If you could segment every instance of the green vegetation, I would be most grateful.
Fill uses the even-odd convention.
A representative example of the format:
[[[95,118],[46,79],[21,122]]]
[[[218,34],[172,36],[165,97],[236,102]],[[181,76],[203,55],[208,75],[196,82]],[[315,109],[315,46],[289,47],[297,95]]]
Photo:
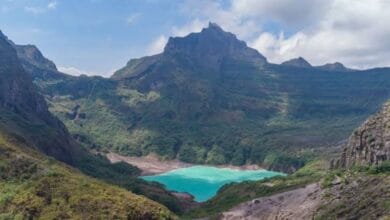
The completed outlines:
[[[353,168],[354,171],[361,172],[365,172],[368,174],[383,174],[390,173],[390,161],[385,161],[378,165],[366,166],[358,166]]]
[[[118,185],[135,193],[143,195],[166,206],[171,210],[175,212],[180,212],[181,208],[180,203],[177,198],[163,188],[161,185],[149,183],[136,177],[141,173],[138,168],[122,162],[113,164],[108,161],[106,157],[99,155],[93,155],[87,152],[83,147],[73,141],[69,141],[66,137],[59,136],[58,130],[45,124],[40,120],[36,119],[32,120],[28,120],[12,112],[0,109],[0,129],[7,132],[11,136],[17,139],[20,143],[24,143],[31,148],[43,152],[47,151],[46,146],[50,146],[60,140],[62,144],[67,143],[65,150],[60,152],[58,148],[48,151],[53,152],[58,151],[72,159],[65,161],[89,176],[102,180],[110,184]],[[2,163],[0,161],[0,168]]]
[[[0,219],[61,219],[65,218],[80,219],[169,219],[175,218],[168,209],[152,201],[141,196],[136,195],[124,189],[103,183],[89,177],[84,176],[78,171],[56,161],[48,158],[22,144],[16,139],[1,135],[0,142]]]
[[[228,163],[239,165],[250,163],[259,163],[268,168],[287,172],[291,172],[304,165],[307,160],[306,155],[299,153],[304,149],[330,146],[345,138],[360,123],[369,115],[377,110],[382,103],[388,98],[386,94],[390,87],[390,76],[386,69],[349,73],[336,72],[331,74],[327,71],[281,67],[270,65],[260,70],[243,63],[231,63],[220,72],[215,72],[204,75],[201,70],[195,70],[184,67],[176,68],[176,64],[163,63],[156,69],[148,70],[142,79],[128,79],[115,80],[96,77],[66,77],[60,79],[35,78],[36,83],[46,97],[51,111],[61,119],[76,139],[85,143],[87,147],[103,151],[112,151],[125,155],[141,156],[154,152],[166,159],[178,158],[186,162],[215,164]],[[159,73],[161,69],[165,73],[163,79]],[[279,153],[289,151],[288,155]]]
[[[84,143],[87,147],[101,151],[112,151],[125,155],[141,156],[153,152],[165,159],[177,158],[187,162],[213,164],[260,164],[267,168],[291,173],[308,161],[307,155],[302,155],[302,149],[326,148],[344,139],[369,115],[378,110],[382,103],[389,98],[390,86],[390,69],[386,68],[352,72],[323,70],[316,68],[300,68],[272,64],[256,65],[253,61],[263,63],[266,59],[233,36],[217,28],[183,38],[172,39],[167,51],[159,55],[132,60],[111,78],[79,76],[74,77],[48,70],[25,68],[34,78],[36,84],[50,105],[50,111],[62,120],[76,139]],[[289,152],[288,156],[280,152]]]
[[[390,216],[390,208],[388,203],[390,196],[390,175],[389,164],[388,161],[378,166],[366,166],[354,167],[349,170],[334,170],[327,174],[322,183],[325,188],[324,200],[316,212],[314,219],[385,219]],[[337,183],[331,183],[337,179],[338,179]]]

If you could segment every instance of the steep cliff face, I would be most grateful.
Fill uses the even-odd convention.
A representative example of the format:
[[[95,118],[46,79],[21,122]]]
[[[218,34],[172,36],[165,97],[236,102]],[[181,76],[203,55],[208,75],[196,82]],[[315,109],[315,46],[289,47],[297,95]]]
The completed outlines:
[[[32,81],[31,76],[25,72],[17,56],[17,52],[6,37],[0,32],[0,106],[1,113],[0,115],[2,127],[6,127],[6,130],[10,131],[9,126],[13,126],[12,134],[22,137],[26,141],[36,146],[39,146],[39,150],[62,161],[72,164],[74,159],[72,154],[75,150],[71,144],[68,132],[62,122],[49,113],[47,105],[43,97],[37,93]]]
[[[356,130],[353,133],[350,137],[348,142],[344,149],[340,160],[338,166],[347,168],[356,165],[379,165],[384,161],[390,159],[390,102],[386,102],[381,111],[377,114],[368,119],[365,123]]]

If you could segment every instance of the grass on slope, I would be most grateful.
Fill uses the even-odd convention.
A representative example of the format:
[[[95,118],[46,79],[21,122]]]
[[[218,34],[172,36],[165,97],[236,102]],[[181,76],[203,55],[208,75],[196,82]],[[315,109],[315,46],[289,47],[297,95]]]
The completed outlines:
[[[324,179],[322,184],[325,189],[325,193],[322,202],[322,204],[317,211],[314,219],[320,220],[324,219],[386,219],[390,218],[390,161],[387,161],[378,166],[369,166],[355,167],[350,170],[336,170],[328,174]],[[340,182],[336,184],[332,183],[337,177]]]
[[[28,146],[41,152],[44,151],[44,146],[48,146],[54,151],[58,150],[58,141],[63,142],[69,141],[66,151],[72,159],[72,166],[77,168],[85,174],[92,177],[102,180],[110,184],[117,185],[133,192],[147,197],[164,205],[174,212],[181,212],[181,205],[177,198],[166,190],[160,184],[149,183],[136,177],[140,174],[140,169],[125,163],[119,163],[111,164],[105,157],[88,153],[81,145],[73,140],[63,139],[56,141],[56,130],[46,125],[41,121],[37,119],[33,120],[28,120],[13,112],[0,109],[0,130],[2,129],[15,138],[17,138],[19,143],[23,143]]]
[[[2,131],[0,138],[0,219],[62,219],[66,218],[81,219],[171,219],[175,217],[167,208],[144,197],[136,195],[124,189],[104,183],[89,177],[82,175],[80,172],[54,160],[46,157],[22,144],[16,139],[4,136]]]

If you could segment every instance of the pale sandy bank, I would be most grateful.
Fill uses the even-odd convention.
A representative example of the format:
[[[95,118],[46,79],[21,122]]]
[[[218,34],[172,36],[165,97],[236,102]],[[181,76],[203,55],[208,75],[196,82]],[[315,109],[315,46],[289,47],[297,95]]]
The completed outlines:
[[[157,155],[153,154],[146,156],[139,157],[127,156],[123,156],[112,152],[107,154],[106,153],[106,157],[113,163],[122,161],[135,166],[142,170],[142,175],[149,175],[158,174],[170,171],[176,169],[180,168],[184,168],[193,166],[198,164],[187,163],[177,160],[163,160],[159,159]],[[224,168],[236,169],[243,170],[255,170],[262,169],[259,165],[245,165],[241,166],[225,165],[215,165],[215,167]]]

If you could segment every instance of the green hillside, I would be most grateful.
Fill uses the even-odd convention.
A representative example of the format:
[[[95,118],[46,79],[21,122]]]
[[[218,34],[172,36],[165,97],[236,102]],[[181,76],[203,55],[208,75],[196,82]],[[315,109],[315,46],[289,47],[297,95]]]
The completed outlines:
[[[249,201],[248,206],[254,205],[254,199],[259,202],[261,198],[270,201],[273,194],[278,200],[283,201],[284,197],[290,197],[289,204],[284,203],[277,204],[277,202],[271,203],[270,207],[275,208],[277,213],[300,212],[296,210],[286,210],[286,207],[295,202],[294,197],[306,196],[304,201],[309,201],[310,206],[305,208],[307,213],[311,213],[304,218],[317,219],[387,219],[390,215],[389,199],[390,195],[390,159],[389,155],[390,149],[388,142],[390,126],[390,102],[386,102],[378,113],[368,118],[362,125],[355,129],[343,147],[342,153],[337,156],[332,156],[331,161],[318,158],[307,164],[296,172],[288,176],[276,177],[259,181],[250,181],[226,185],[219,190],[216,196],[187,213],[182,217],[191,219],[209,216],[217,217],[223,212]],[[281,195],[289,192],[306,187],[310,184],[316,184],[318,189],[307,193],[301,190],[299,194]],[[264,218],[269,213],[264,213]],[[272,218],[278,219],[277,215]]]
[[[168,209],[163,206],[144,197],[136,195],[124,189],[107,184],[86,176],[74,169],[51,158],[46,157],[22,143],[17,139],[8,136],[2,130],[0,133],[0,219],[67,219],[67,218],[78,219],[174,219],[175,217]]]
[[[94,155],[72,138],[65,126],[61,121],[50,113],[44,98],[37,92],[30,75],[25,72],[17,56],[17,52],[7,38],[0,31],[0,128],[3,135],[7,135],[16,140],[16,143],[30,148],[32,152],[36,151],[79,169],[86,174],[112,184],[119,185],[135,193],[144,195],[165,204],[172,210],[179,211],[180,209],[179,201],[170,193],[164,189],[161,185],[151,184],[137,178],[140,172],[138,168],[122,163],[111,164],[106,158],[99,155]],[[11,164],[7,169],[13,168]],[[23,169],[20,174],[23,175]]]
[[[63,121],[74,137],[93,149],[101,151],[113,151],[125,155],[146,155],[151,152],[158,153],[162,158],[169,159],[177,158],[191,163],[230,164],[240,165],[248,163],[258,163],[270,169],[292,172],[303,165],[312,155],[312,148],[331,146],[345,139],[351,131],[369,115],[378,110],[379,106],[390,96],[390,69],[382,68],[360,71],[356,71],[344,68],[278,65],[268,63],[263,56],[232,35],[214,24],[200,32],[183,37],[171,38],[162,54],[129,61],[129,63],[110,78],[80,76],[76,77],[65,75],[51,69],[44,69],[24,61],[24,68],[34,77],[34,81],[48,101],[50,110]]]

